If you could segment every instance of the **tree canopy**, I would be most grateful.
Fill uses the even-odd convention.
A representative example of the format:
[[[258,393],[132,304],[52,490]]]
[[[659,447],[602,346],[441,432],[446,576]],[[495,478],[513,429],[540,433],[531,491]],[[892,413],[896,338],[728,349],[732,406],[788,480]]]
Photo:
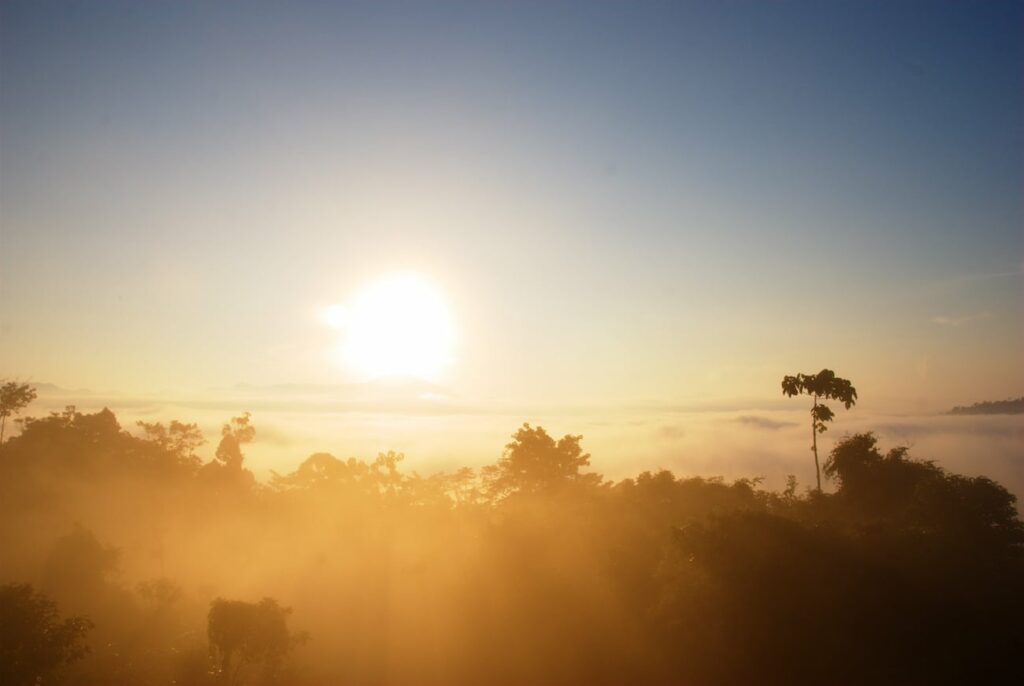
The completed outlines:
[[[306,686],[325,683],[525,684],[1014,683],[1024,678],[1020,618],[1024,613],[1024,530],[1013,494],[989,478],[956,474],[865,432],[838,439],[823,466],[835,492],[800,492],[794,478],[777,492],[756,477],[731,480],[651,470],[612,482],[593,469],[582,435],[554,437],[541,427],[524,423],[490,465],[426,474],[408,470],[402,453],[387,451],[368,459],[314,453],[262,484],[251,477],[243,450],[258,434],[246,414],[226,422],[217,445],[204,451],[196,425],[179,422],[149,423],[124,430],[111,410],[88,413],[70,409],[23,421],[23,430],[0,447],[0,552],[5,578],[20,581],[10,607],[29,607],[67,651],[49,649],[25,672],[19,646],[0,653],[0,674],[30,674],[28,683],[66,682],[88,686],[237,683]],[[32,625],[14,611],[0,627]],[[28,630],[4,637],[7,646]]]
[[[598,474],[582,472],[582,468],[589,466],[590,455],[583,452],[580,443],[583,436],[567,435],[556,441],[541,427],[532,427],[525,422],[505,447],[504,453],[494,466],[485,468],[484,477],[491,493],[501,496],[513,494],[534,494],[575,484],[582,485],[596,485],[602,480]]]
[[[88,652],[83,639],[92,626],[89,621],[80,617],[62,618],[55,603],[28,584],[7,584],[0,586],[0,683],[12,686],[29,686],[42,683],[51,683],[51,679],[62,667],[82,658]]]
[[[36,389],[29,384],[11,381],[0,384],[0,443],[3,443],[7,418],[18,413],[36,399],[37,395]]]
[[[810,413],[812,421],[812,449],[814,456],[818,491],[821,491],[820,469],[817,445],[817,436],[827,430],[827,423],[833,420],[834,414],[830,407],[818,401],[822,399],[835,399],[841,401],[847,410],[857,402],[857,392],[849,380],[837,377],[831,369],[823,369],[816,374],[799,373],[794,376],[785,376],[781,383],[783,394],[789,397],[801,394],[812,395],[813,403]]]

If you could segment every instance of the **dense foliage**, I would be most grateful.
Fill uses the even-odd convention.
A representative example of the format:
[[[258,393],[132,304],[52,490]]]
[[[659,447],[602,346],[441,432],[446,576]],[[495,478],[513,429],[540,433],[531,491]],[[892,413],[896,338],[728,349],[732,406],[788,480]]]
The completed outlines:
[[[7,584],[0,587],[0,682],[9,686],[28,686],[37,683],[39,678],[56,675],[63,666],[81,658],[87,652],[82,640],[90,625],[89,621],[79,617],[61,618],[54,601],[34,591],[28,584]]]
[[[24,420],[21,432],[0,447],[0,582],[19,582],[0,592],[0,625],[5,627],[1,674],[29,663],[30,683],[114,684],[235,683],[478,684],[1011,683],[1024,677],[1024,531],[1011,494],[992,480],[954,475],[897,447],[883,452],[872,434],[849,435],[837,444],[823,467],[836,492],[762,489],[757,481],[684,478],[662,470],[612,484],[591,470],[580,436],[551,437],[541,427],[522,426],[493,466],[425,476],[401,470],[402,455],[387,452],[370,461],[318,453],[262,485],[245,466],[243,447],[258,436],[247,414],[227,422],[210,461],[198,457],[203,439],[194,424],[146,424],[127,432],[109,410],[87,415],[70,408],[62,413]],[[11,626],[44,626],[43,660],[12,662]]]

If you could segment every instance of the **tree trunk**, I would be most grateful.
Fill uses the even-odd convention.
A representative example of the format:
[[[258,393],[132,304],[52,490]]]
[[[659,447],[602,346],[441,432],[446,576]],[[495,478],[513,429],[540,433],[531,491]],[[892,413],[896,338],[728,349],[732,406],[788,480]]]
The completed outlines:
[[[816,410],[818,405],[817,402],[817,396],[814,396],[814,407],[812,411],[812,449],[814,457],[816,472],[817,489],[820,494],[821,488],[820,471],[816,437],[817,437],[817,427]]]

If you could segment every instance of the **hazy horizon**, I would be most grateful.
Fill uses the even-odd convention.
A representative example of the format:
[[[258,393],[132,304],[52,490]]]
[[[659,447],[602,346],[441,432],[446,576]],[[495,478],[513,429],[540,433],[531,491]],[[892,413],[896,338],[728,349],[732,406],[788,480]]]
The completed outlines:
[[[668,0],[247,0],[0,0],[0,5],[0,682],[5,686],[680,686],[1024,683],[1024,1]]]
[[[810,457],[806,402],[788,398],[711,400],[672,404],[601,405],[520,405],[441,396],[433,383],[393,381],[261,388],[243,385],[191,395],[126,396],[65,389],[39,383],[39,398],[25,414],[38,416],[74,405],[80,412],[114,411],[125,430],[138,434],[137,422],[178,420],[197,423],[208,441],[198,454],[211,455],[224,421],[250,410],[257,435],[247,451],[247,466],[264,482],[274,473],[287,473],[312,454],[325,451],[337,457],[367,459],[392,450],[405,455],[404,467],[425,475],[488,464],[501,455],[510,435],[525,421],[559,434],[580,434],[596,469],[612,481],[632,477],[637,471],[667,469],[682,475],[764,479],[767,487],[779,488],[792,473],[803,487],[812,488],[814,471]],[[862,431],[875,431],[884,446],[908,445],[916,455],[958,473],[994,477],[1024,501],[1024,464],[1018,459],[1024,431],[1020,415],[949,416],[949,409],[907,411],[861,402],[850,411],[840,410],[830,430],[819,438],[825,452],[845,436]]]

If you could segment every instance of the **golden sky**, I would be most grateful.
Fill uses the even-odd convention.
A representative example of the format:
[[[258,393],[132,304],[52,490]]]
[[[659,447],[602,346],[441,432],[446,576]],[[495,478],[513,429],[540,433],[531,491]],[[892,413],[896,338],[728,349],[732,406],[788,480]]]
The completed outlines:
[[[858,411],[893,415],[937,412],[955,405],[1021,395],[1024,378],[1022,284],[1022,48],[1013,23],[955,5],[924,15],[895,7],[884,23],[866,11],[753,12],[745,20],[714,5],[625,8],[609,5],[443,7],[363,5],[240,8],[184,3],[84,8],[13,2],[0,10],[0,375],[60,387],[54,398],[109,398],[124,407],[256,409],[237,389],[254,387],[275,412],[305,407],[293,390],[329,388],[330,401],[308,412],[373,413],[358,435],[450,436],[454,452],[499,445],[520,420],[586,416],[586,421],[674,426],[662,414],[711,408],[741,413],[801,406],[780,396],[782,375],[828,367],[853,381],[862,395]],[[502,422],[473,424],[465,438],[422,406],[454,406]],[[616,439],[653,460],[664,447],[655,435]],[[419,286],[366,298],[394,278],[412,278]],[[324,313],[358,313],[344,325]],[[563,431],[587,431],[565,420]]]

